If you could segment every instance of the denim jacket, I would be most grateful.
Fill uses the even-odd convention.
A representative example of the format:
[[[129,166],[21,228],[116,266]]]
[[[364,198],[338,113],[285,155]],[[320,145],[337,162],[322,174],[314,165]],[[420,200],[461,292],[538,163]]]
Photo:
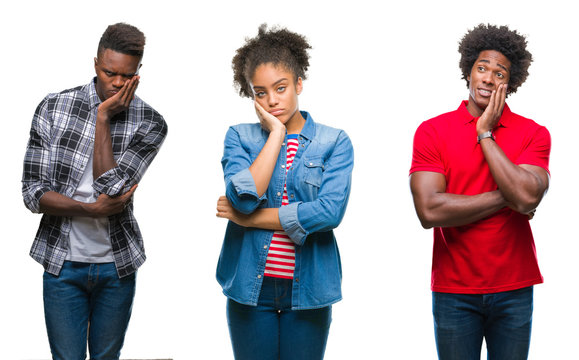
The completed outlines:
[[[227,132],[222,160],[226,189],[226,195],[232,206],[242,213],[249,214],[259,208],[279,208],[279,218],[283,228],[296,246],[292,301],[292,309],[297,310],[324,307],[341,300],[341,267],[339,251],[332,229],[338,226],[344,215],[349,197],[353,164],[353,148],[349,138],[344,131],[315,123],[307,112],[301,112],[306,121],[298,139],[299,147],[286,179],[286,147],[282,145],[267,191],[259,198],[249,167],[257,157],[268,139],[268,133],[258,124],[242,124],[231,127]],[[217,267],[217,278],[226,296],[242,304],[257,305],[264,274],[266,259],[273,231],[255,228],[246,228],[229,221]],[[281,207],[284,182],[286,180],[289,205]]]

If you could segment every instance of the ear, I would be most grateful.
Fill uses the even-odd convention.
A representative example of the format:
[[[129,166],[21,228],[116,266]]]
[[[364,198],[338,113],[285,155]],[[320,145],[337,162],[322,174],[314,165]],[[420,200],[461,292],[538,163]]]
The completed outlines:
[[[97,57],[94,57],[94,63],[95,71],[97,66],[98,65],[98,61]]]
[[[296,91],[297,95],[300,95],[303,89],[303,82],[301,77],[298,77],[297,81],[296,82]]]

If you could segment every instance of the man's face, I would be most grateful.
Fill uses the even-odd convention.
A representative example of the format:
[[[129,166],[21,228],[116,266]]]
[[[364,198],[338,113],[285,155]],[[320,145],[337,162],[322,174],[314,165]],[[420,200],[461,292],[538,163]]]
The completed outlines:
[[[127,80],[138,74],[141,64],[141,57],[124,54],[108,49],[104,49],[94,60],[94,65],[97,77],[96,88],[97,93],[102,102],[106,100],[117,93],[123,87]]]
[[[500,52],[493,50],[485,50],[480,53],[471,70],[471,72],[467,79],[469,82],[469,102],[467,107],[472,116],[481,116],[489,103],[491,95],[493,90],[497,90],[498,85],[503,84],[508,84],[510,77],[511,62]]]

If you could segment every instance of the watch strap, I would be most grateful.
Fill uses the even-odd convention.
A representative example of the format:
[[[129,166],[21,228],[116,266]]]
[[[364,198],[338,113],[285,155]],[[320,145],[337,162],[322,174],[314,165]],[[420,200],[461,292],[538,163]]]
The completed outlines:
[[[480,143],[480,141],[486,138],[490,138],[494,141],[495,140],[493,134],[491,130],[488,131],[483,133],[477,136],[477,143]]]

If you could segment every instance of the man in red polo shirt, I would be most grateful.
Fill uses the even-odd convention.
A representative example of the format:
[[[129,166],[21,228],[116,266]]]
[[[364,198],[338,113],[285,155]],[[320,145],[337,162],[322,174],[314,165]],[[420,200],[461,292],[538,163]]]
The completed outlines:
[[[482,340],[486,339],[489,360],[527,359],[530,341],[533,298],[533,285],[543,281],[537,262],[534,242],[529,222],[549,185],[550,134],[545,127],[512,112],[504,102],[508,94],[514,93],[527,78],[532,56],[526,49],[526,38],[505,26],[481,25],[466,33],[458,47],[461,54],[460,66],[469,91],[468,101],[463,101],[456,110],[421,123],[415,134],[410,180],[411,189],[417,214],[424,228],[434,228],[434,239],[432,273],[433,309],[436,341],[439,359],[480,359]]]

